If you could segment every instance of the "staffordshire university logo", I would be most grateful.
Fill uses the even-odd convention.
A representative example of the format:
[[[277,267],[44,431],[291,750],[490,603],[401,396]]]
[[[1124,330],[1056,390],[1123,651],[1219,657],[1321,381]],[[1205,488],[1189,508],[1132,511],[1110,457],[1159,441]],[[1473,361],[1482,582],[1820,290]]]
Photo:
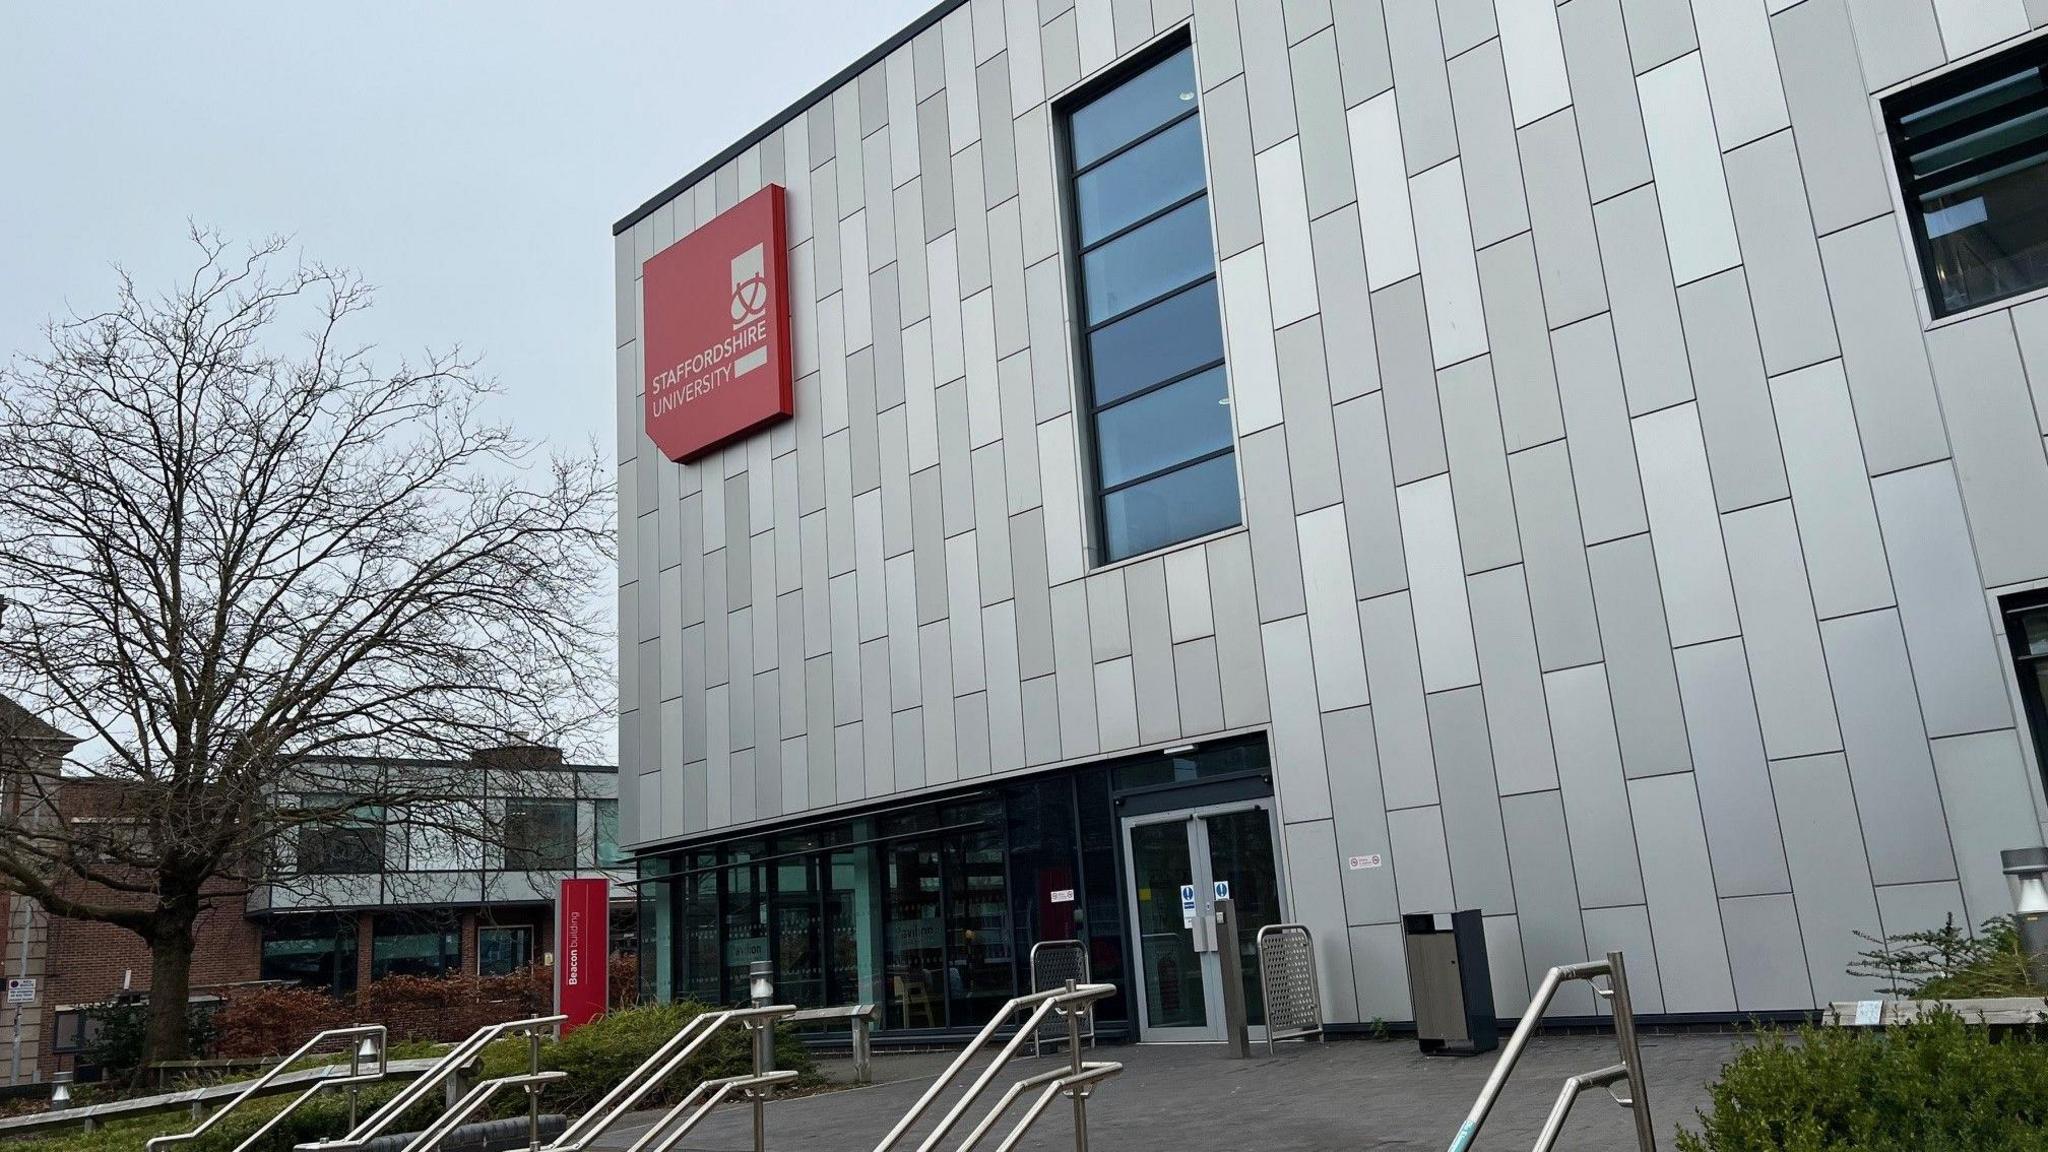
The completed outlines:
[[[734,329],[741,329],[764,316],[768,307],[769,295],[765,269],[765,244],[756,244],[731,260],[731,279],[732,289],[730,312]],[[768,348],[759,347],[735,360],[732,372],[734,377],[746,374],[765,365],[768,359]]]

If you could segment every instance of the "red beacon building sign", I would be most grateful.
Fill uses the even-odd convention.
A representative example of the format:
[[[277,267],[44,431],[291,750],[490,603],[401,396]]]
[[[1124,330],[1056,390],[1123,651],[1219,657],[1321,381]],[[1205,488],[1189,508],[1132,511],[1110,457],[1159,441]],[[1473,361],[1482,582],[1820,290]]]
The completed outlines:
[[[644,262],[643,273],[645,352],[645,421],[649,437],[670,459],[685,463],[793,413],[793,379],[786,263],[785,192],[781,185],[769,185]]]

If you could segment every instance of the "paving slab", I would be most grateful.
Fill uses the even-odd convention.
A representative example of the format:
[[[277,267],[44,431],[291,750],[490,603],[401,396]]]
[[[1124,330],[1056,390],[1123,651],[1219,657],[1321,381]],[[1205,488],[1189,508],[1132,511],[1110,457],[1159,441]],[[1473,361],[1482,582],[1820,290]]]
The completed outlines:
[[[1089,1101],[1090,1145],[1106,1152],[1445,1150],[1494,1063],[1494,1053],[1472,1058],[1422,1056],[1412,1041],[1343,1041],[1285,1044],[1270,1058],[1256,1045],[1253,1059],[1232,1062],[1217,1045],[1140,1045],[1097,1048],[1087,1058],[1121,1061],[1126,1070]],[[947,1052],[876,1056],[876,1085],[773,1102],[766,1118],[770,1152],[868,1152],[952,1058]],[[1475,1146],[1480,1150],[1529,1147],[1564,1077],[1615,1062],[1612,1037],[1562,1034],[1534,1041]],[[1737,1035],[1682,1033],[1641,1038],[1659,1147],[1670,1148],[1678,1124],[1692,1124],[1721,1065],[1744,1041]],[[1623,1150],[1635,1146],[1630,1116],[1597,1091],[1579,1099],[1561,1147]],[[712,1117],[680,1147],[695,1152],[752,1152],[747,1110],[733,1106]],[[1062,1100],[1044,1118],[1020,1149],[1072,1149],[1071,1110]],[[653,1117],[630,1118],[600,1147],[625,1148]],[[1050,1069],[1058,1057],[1020,1060],[1001,1082]],[[971,1124],[964,1122],[944,1147],[953,1148]],[[936,1117],[954,1097],[949,1094],[932,1111]]]

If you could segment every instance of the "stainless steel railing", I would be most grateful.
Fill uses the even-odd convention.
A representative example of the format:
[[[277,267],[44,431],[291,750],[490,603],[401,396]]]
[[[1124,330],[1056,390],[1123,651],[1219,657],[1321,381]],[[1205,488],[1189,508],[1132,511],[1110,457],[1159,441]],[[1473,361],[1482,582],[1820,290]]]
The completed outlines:
[[[1116,992],[1114,984],[1079,984],[1070,980],[1061,988],[1017,997],[1007,1002],[882,1139],[873,1152],[891,1152],[1006,1022],[1025,1009],[1031,1010],[1008,1041],[915,1150],[932,1152],[957,1124],[1048,1015],[1056,1012],[1067,1021],[1069,1067],[1014,1082],[958,1147],[958,1152],[970,1152],[1024,1092],[1036,1086],[1042,1091],[997,1148],[997,1152],[1011,1152],[1059,1094],[1069,1096],[1073,1110],[1076,1152],[1087,1152],[1086,1101],[1097,1083],[1121,1072],[1121,1063],[1081,1060],[1081,1020],[1094,1003]]]
[[[776,1072],[765,1066],[772,1057],[772,1032],[775,1022],[797,1011],[794,1005],[770,1005],[702,1014],[692,1019],[571,1125],[542,1152],[583,1152],[698,1052],[722,1028],[736,1022],[753,1034],[755,1071],[750,1075],[706,1081],[672,1107],[631,1148],[631,1152],[665,1152],[735,1091],[758,1103],[777,1085],[794,1078],[795,1072]],[[755,1108],[755,1149],[764,1148],[762,1109]]]
[[[536,1061],[540,1037],[544,1033],[555,1034],[566,1017],[560,1014],[498,1023],[481,1028],[453,1048],[418,1078],[338,1139],[299,1144],[296,1152],[354,1152],[378,1137],[400,1117],[480,1056],[485,1047],[502,1037],[520,1034],[529,1038],[531,1061]]]
[[[146,1152],[156,1152],[202,1136],[243,1103],[261,1093],[300,1060],[322,1046],[337,1040],[347,1040],[350,1045],[348,1074],[318,1079],[235,1148],[235,1152],[242,1152],[255,1145],[277,1125],[315,1095],[330,1088],[348,1086],[354,1091],[362,1084],[380,1080],[387,1071],[386,1028],[382,1025],[354,1025],[320,1032],[256,1079],[190,1131],[151,1138],[144,1145]],[[375,1071],[365,1072],[361,1066],[365,1051],[361,1044],[362,1040],[374,1040]]]
[[[1607,988],[1592,984],[1596,995],[1611,1001],[1621,1063],[1567,1078],[1543,1127],[1532,1152],[1548,1152],[1554,1146],[1573,1103],[1580,1094],[1594,1087],[1607,1087],[1617,1104],[1632,1111],[1639,1152],[1655,1152],[1655,1141],[1632,1006],[1622,952],[1610,951],[1605,960],[1550,968],[1450,1146],[1450,1152],[1468,1152],[1558,989],[1565,981],[1582,980],[1592,983],[1598,976],[1608,976]],[[1612,1085],[1626,1081],[1628,1095],[1614,1095]]]

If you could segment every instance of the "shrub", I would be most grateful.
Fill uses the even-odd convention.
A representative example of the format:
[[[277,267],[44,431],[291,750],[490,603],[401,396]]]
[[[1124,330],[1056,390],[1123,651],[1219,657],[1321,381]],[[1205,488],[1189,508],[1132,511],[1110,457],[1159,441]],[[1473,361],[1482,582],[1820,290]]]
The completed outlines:
[[[2014,917],[2002,916],[1985,921],[1974,936],[1959,928],[1951,914],[1940,929],[1880,938],[1858,932],[1859,937],[1878,946],[1860,953],[1858,963],[1848,968],[1851,975],[1889,982],[1881,989],[1888,994],[1927,999],[1946,999],[2048,995],[2048,990],[2031,984]]]
[[[353,1005],[318,990],[295,987],[266,987],[239,993],[215,1014],[216,1041],[215,1050],[218,1056],[240,1058],[279,1055],[292,1051],[319,1032],[353,1023]]]
[[[139,1083],[148,1027],[149,1005],[145,999],[102,1003],[86,1010],[94,1025],[80,1055],[80,1063],[99,1067],[103,1079],[110,1083]],[[215,1007],[209,1004],[191,1006],[187,1015],[190,1051],[198,1055],[209,1055],[213,1048]]]
[[[1794,1039],[1772,1031],[1730,1061],[1710,1091],[1710,1110],[1699,1114],[1702,1131],[1679,1133],[1679,1152],[2043,1152],[2048,1149],[2048,1045],[2015,1033],[1996,1043],[1985,1028],[1968,1026],[1960,1017],[1943,1012],[1913,1024],[1876,1029],[1803,1028]]]

